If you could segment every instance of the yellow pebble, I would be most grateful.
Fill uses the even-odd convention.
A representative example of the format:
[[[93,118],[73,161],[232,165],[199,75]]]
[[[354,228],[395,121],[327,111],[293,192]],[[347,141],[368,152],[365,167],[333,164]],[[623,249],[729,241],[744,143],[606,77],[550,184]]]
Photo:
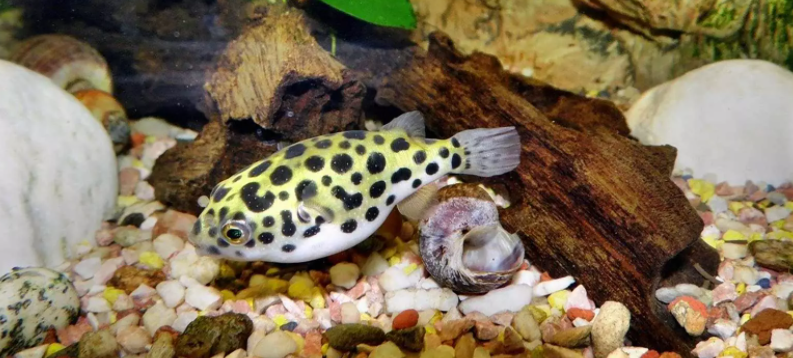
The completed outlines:
[[[528,309],[530,313],[531,313],[533,317],[538,323],[542,323],[546,318],[550,316],[551,312],[550,306],[546,305],[529,305]]]
[[[136,168],[144,168],[146,167],[144,163],[139,159],[136,158],[132,160],[132,166]]]
[[[505,339],[505,330],[500,330],[497,338],[498,342],[502,342],[503,343]]]
[[[289,331],[283,331],[287,334],[295,341],[298,347],[298,349],[296,353],[301,353],[305,345],[305,342],[302,336],[293,332]]]
[[[51,343],[47,348],[45,355],[44,354],[45,357],[57,352],[65,348],[65,346],[59,343]]]
[[[736,285],[736,291],[739,295],[740,294],[744,293],[746,288],[746,284],[744,283],[738,283],[740,284]]]
[[[793,211],[793,201],[789,201],[785,203],[784,207],[788,209],[789,210]]]
[[[699,179],[689,179],[688,182],[690,188],[692,192],[700,197],[703,202],[708,202],[710,198],[714,196],[715,190],[715,185],[705,180]]]
[[[793,317],[793,311],[787,311],[787,313]]]
[[[360,318],[361,321],[368,321],[372,319],[373,318],[369,315],[365,313],[361,313]]]
[[[749,355],[738,348],[734,346],[730,346],[725,349],[721,352],[719,356],[731,356],[734,358],[745,358]]]
[[[309,305],[315,309],[325,308],[325,301],[321,288],[315,286],[312,290],[312,296],[309,302]]]
[[[117,199],[117,205],[121,207],[127,207],[132,205],[139,201],[139,200],[136,196],[132,195],[133,196],[118,196]]]
[[[436,334],[437,332],[437,331],[434,326],[430,325],[425,325],[425,335],[428,334]]]
[[[564,306],[571,292],[570,290],[563,290],[552,293],[548,297],[548,301],[551,307],[555,308],[563,312],[564,310]]]
[[[249,287],[253,287],[260,286],[264,285],[267,280],[267,277],[263,275],[259,274],[255,274],[250,277],[249,282]]]
[[[309,278],[302,276],[295,276],[290,280],[290,284],[288,288],[288,296],[293,298],[302,300],[307,301],[312,298],[312,290],[314,287],[314,282]]]
[[[395,255],[393,256],[392,256],[388,259],[390,267],[391,266],[393,266],[399,264],[401,261],[400,257],[399,257]]]
[[[586,92],[586,97],[592,98],[596,98],[598,95],[598,91],[594,90],[589,90],[591,91]]]
[[[272,275],[278,272],[279,272],[279,268],[275,267],[271,267],[273,268],[269,268],[266,272],[266,275]]]
[[[728,206],[730,210],[731,211],[735,214],[739,214],[738,213],[745,205],[741,202],[734,201],[729,203]]]
[[[313,317],[313,309],[310,307],[312,306],[307,305],[305,308],[304,312],[307,319],[312,319]]]
[[[433,315],[429,321],[429,324],[435,324],[435,323],[443,318],[443,314],[439,311],[435,311],[434,315]]]
[[[255,310],[255,302],[253,298],[248,298],[244,300],[248,303],[248,304],[252,311]]]
[[[754,241],[763,240],[763,234],[754,232],[756,233],[754,233],[751,234],[748,240],[750,242]]]
[[[710,237],[703,237],[702,240],[704,241],[710,246],[717,250],[721,248],[724,242]]]
[[[783,229],[786,222],[785,220],[778,220],[771,223],[770,222],[771,226],[777,229]]]
[[[224,302],[228,300],[233,300],[235,299],[235,295],[232,291],[223,289],[225,290],[221,290],[220,292],[222,299]]]
[[[157,141],[157,137],[156,136],[148,135],[150,136],[146,136],[144,141],[146,142],[144,143],[153,143]]]
[[[749,313],[745,313],[747,314],[742,315],[740,321],[740,325],[742,325],[747,322],[747,321],[751,319],[751,315]]]
[[[125,291],[109,286],[104,290],[103,295],[103,297],[109,302],[111,306],[113,305],[121,294],[125,294]]]
[[[110,317],[110,322],[111,324],[116,322],[117,320],[117,313],[115,311],[111,311],[109,315]]]
[[[725,232],[722,238],[726,241],[737,240],[745,240],[746,236],[742,233],[738,231],[731,229]]]
[[[321,348],[321,353],[324,355],[322,356],[326,355],[329,348],[329,344],[328,343],[324,343]]]
[[[283,315],[277,315],[273,318],[273,322],[277,325],[275,326],[279,327],[289,322],[289,320]]]
[[[381,251],[381,256],[385,257],[383,258],[389,259],[395,255],[397,251],[397,248],[394,246],[390,246],[385,248]]]
[[[141,252],[139,259],[140,262],[153,269],[160,269],[164,266],[164,262],[160,256],[155,252],[151,251]]]
[[[416,263],[412,263],[403,268],[403,272],[407,275],[409,275],[413,272],[418,268],[418,265]]]
[[[760,209],[764,209],[768,207],[772,204],[770,200],[766,199],[757,203],[756,206]]]

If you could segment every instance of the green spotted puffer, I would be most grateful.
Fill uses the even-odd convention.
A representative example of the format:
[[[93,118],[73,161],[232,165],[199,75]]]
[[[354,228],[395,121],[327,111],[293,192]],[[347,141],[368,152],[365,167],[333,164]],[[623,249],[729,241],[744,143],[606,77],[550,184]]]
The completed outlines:
[[[512,171],[519,163],[521,150],[519,136],[514,127],[466,130],[444,140],[425,138],[424,119],[419,112],[410,112],[397,117],[377,131],[347,131],[316,137],[295,143],[252,165],[218,184],[210,194],[210,201],[198,218],[188,238],[200,254],[240,261],[263,261],[277,263],[305,262],[332,255],[350,248],[363,241],[376,231],[396,204],[413,200],[420,201],[418,192],[428,184],[447,174],[464,174],[488,177]]]

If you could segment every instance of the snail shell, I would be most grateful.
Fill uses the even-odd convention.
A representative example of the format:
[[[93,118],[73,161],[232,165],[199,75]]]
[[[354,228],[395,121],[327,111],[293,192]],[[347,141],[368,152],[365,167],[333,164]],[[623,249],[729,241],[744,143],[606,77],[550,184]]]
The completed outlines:
[[[106,92],[94,89],[79,90],[73,94],[92,114],[103,126],[112,140],[115,152],[119,154],[122,150],[126,148],[130,141],[131,130],[127,115],[123,107],[113,96]]]
[[[420,254],[430,275],[442,286],[447,287],[460,294],[481,294],[497,288],[507,283],[522,265],[524,257],[524,248],[522,242],[516,235],[507,233],[500,224],[497,206],[482,189],[475,186],[466,188],[458,184],[440,189],[438,204],[429,209],[426,215],[419,223],[420,241]]]
[[[9,57],[9,61],[19,64],[46,76],[62,88],[71,93],[84,89],[98,89],[112,94],[112,78],[107,62],[99,52],[86,43],[66,35],[54,34],[32,36],[19,44]]]

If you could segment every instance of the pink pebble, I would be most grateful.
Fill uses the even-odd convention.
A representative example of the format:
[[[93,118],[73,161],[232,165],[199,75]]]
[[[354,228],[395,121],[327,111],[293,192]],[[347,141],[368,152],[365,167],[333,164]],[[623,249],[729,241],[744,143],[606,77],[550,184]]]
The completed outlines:
[[[273,319],[275,317],[279,315],[285,315],[288,311],[285,309],[283,304],[276,304],[269,307],[265,310],[265,315],[269,318]]]
[[[353,299],[357,299],[364,295],[372,287],[367,283],[365,278],[361,278],[350,290],[345,293]]]
[[[739,220],[746,225],[753,224],[764,226],[768,225],[765,214],[759,210],[751,207],[745,207],[739,210]]]
[[[101,229],[96,232],[95,237],[96,241],[99,246],[107,246],[113,243],[113,237],[114,239],[113,230],[111,229]]]
[[[59,342],[65,346],[68,346],[79,341],[84,334],[93,331],[92,327],[84,317],[80,317],[75,325],[71,325],[57,331],[56,332]]]
[[[735,268],[732,262],[727,260],[721,262],[718,268],[718,273],[719,277],[726,281],[732,280],[734,276],[734,272]]]
[[[235,313],[242,314],[246,314],[251,311],[251,308],[247,301],[243,300],[237,300],[233,302],[232,311]]]
[[[768,295],[763,297],[760,301],[755,304],[751,311],[751,317],[755,316],[762,311],[766,309],[777,309],[776,298],[772,295]]]
[[[330,311],[331,319],[334,322],[341,322],[341,304],[335,300],[331,300],[330,302],[329,300],[329,307]]]
[[[735,285],[731,281],[727,281],[713,288],[712,294],[713,306],[717,305],[722,302],[735,300],[738,296]]]
[[[171,233],[185,240],[188,238],[188,234],[197,218],[193,215],[173,210],[168,210],[160,217],[152,230],[152,237],[155,238],[164,233]]]
[[[137,169],[132,167],[128,167],[121,170],[118,177],[119,183],[119,191],[120,195],[127,196],[133,195],[136,186],[140,179],[140,171]]]
[[[594,310],[595,306],[591,304],[586,291],[585,287],[582,285],[578,285],[570,294],[564,306],[565,311],[566,311],[572,308],[578,308],[584,310]]]
[[[700,218],[703,220],[704,226],[712,225],[714,221],[714,217],[712,212],[708,211],[704,212],[699,212]]]

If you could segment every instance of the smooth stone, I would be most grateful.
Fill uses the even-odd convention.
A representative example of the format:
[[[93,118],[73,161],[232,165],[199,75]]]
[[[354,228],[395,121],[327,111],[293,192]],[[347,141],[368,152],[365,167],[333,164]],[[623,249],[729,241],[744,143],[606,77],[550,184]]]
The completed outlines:
[[[778,65],[762,60],[739,59],[721,61],[703,66],[645,92],[626,113],[626,119],[632,135],[645,145],[671,145],[677,149],[675,171],[680,172],[689,169],[699,177],[715,175],[719,182],[725,181],[733,185],[742,185],[748,180],[765,182],[777,186],[793,178],[793,167],[787,164],[793,160],[793,106],[793,73]]]
[[[0,167],[5,175],[0,176],[0,185],[4,192],[0,199],[0,247],[0,272],[8,272],[14,267],[55,267],[63,264],[70,255],[74,246],[85,240],[95,245],[95,232],[101,228],[102,221],[111,218],[114,213],[118,188],[118,177],[115,152],[107,132],[86,107],[73,96],[56,85],[49,78],[11,62],[0,60],[0,135]]]

